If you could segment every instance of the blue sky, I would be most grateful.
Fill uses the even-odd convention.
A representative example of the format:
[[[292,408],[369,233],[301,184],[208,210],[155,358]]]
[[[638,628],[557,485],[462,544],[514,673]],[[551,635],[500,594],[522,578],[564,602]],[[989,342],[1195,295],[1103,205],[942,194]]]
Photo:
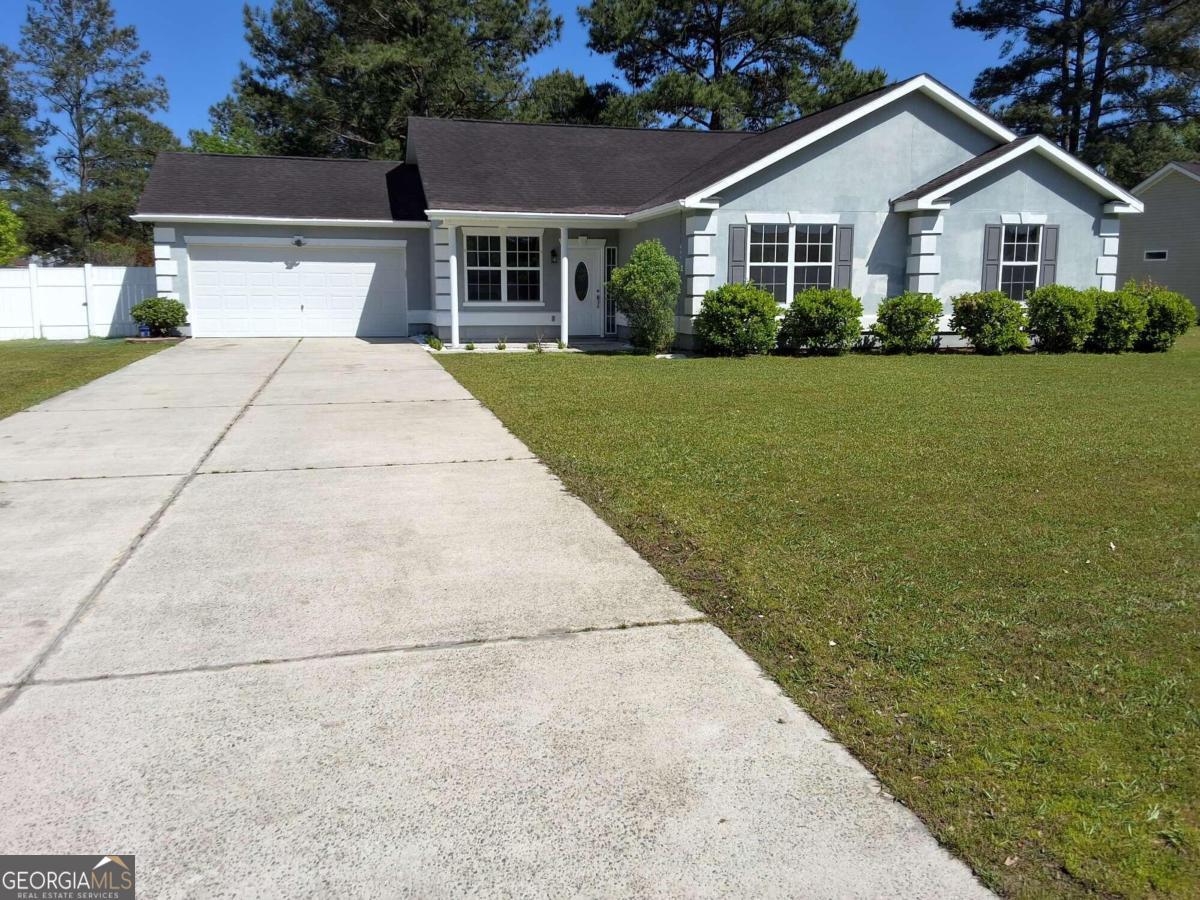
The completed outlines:
[[[152,54],[150,70],[165,77],[171,98],[169,109],[162,119],[183,139],[190,128],[206,128],[208,107],[226,94],[245,53],[242,22],[242,0],[206,0],[200,3],[165,3],[161,0],[113,0],[120,23],[136,26],[143,47]],[[860,66],[882,66],[894,81],[925,70],[961,93],[968,94],[977,71],[996,60],[1000,42],[986,42],[973,33],[955,30],[949,22],[954,0],[859,0],[860,26],[846,54]],[[607,58],[590,53],[586,47],[586,32],[575,15],[578,2],[550,1],[565,21],[563,39],[531,62],[530,69],[536,74],[561,66],[583,73],[593,82],[615,76]],[[0,42],[12,46],[19,40],[20,16],[0,16]]]

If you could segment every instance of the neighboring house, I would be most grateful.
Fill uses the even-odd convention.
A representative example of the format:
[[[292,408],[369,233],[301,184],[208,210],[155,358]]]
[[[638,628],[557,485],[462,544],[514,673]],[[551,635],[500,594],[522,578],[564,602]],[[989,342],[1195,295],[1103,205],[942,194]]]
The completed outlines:
[[[676,319],[681,345],[688,346],[705,291],[729,281],[753,280],[785,303],[803,286],[845,286],[863,299],[868,326],[880,300],[908,289],[932,292],[944,301],[961,292],[998,287],[1016,297],[1044,282],[1114,288],[1121,216],[1142,211],[1140,201],[1042,137],[1020,138],[926,74],[761,133],[607,128],[411,118],[405,163],[170,154],[158,157],[134,219],[154,224],[159,291],[185,301],[196,336],[287,335],[400,335],[433,332],[452,342],[541,337],[569,341],[624,332],[605,287],[609,274],[643,240],[657,237],[680,262],[685,276]]]
[[[1119,259],[1119,279],[1122,284],[1130,280],[1151,279],[1186,296],[1200,309],[1200,161],[1169,163],[1133,189],[1132,193],[1145,203],[1146,211],[1143,215],[1130,220],[1122,234]]]

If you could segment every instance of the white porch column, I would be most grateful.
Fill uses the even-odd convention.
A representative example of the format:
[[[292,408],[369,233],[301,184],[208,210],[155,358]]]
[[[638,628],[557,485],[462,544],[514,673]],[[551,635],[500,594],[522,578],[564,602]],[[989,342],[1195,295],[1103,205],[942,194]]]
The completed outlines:
[[[568,285],[569,273],[568,246],[568,228],[560,227],[560,320],[561,324],[560,339],[564,346],[569,345],[569,289]]]
[[[449,286],[450,300],[451,346],[456,347],[460,344],[459,310],[460,302],[458,279],[457,250],[457,228],[451,224],[449,228]]]

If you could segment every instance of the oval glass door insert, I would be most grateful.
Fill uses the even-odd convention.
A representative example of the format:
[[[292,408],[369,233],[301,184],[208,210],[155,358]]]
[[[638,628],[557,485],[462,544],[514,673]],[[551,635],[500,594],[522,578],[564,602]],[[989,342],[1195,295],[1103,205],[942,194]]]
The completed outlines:
[[[587,298],[589,277],[587,267],[585,263],[581,261],[577,265],[574,275],[574,287],[577,300],[582,301]]]

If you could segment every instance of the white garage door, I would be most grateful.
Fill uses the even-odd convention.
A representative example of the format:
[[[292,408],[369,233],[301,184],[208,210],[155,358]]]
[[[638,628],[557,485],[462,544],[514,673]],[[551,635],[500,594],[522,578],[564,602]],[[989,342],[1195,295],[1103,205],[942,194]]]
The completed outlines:
[[[398,336],[408,334],[404,244],[389,241],[389,246],[284,246],[282,241],[274,246],[189,245],[189,319],[196,337],[337,336]]]

